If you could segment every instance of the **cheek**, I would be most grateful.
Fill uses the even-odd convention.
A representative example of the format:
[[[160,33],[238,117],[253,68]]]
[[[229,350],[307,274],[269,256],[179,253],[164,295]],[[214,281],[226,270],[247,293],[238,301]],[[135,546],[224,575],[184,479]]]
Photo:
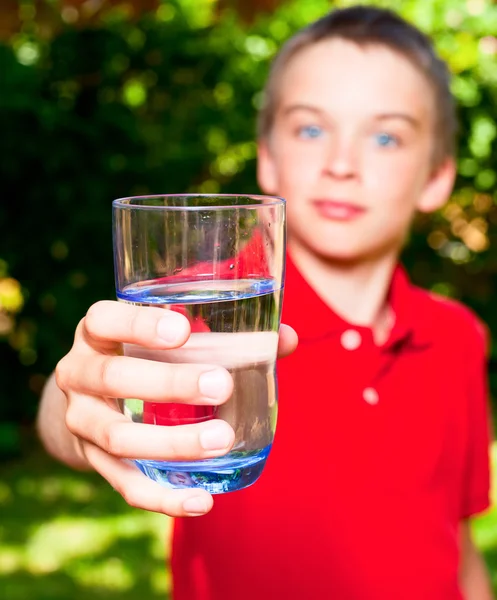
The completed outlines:
[[[370,192],[377,202],[389,208],[405,208],[408,213],[411,205],[415,205],[417,199],[421,193],[426,179],[426,170],[425,161],[416,161],[409,157],[400,157],[396,160],[378,160],[375,164],[371,164],[366,173],[364,179],[366,190]]]

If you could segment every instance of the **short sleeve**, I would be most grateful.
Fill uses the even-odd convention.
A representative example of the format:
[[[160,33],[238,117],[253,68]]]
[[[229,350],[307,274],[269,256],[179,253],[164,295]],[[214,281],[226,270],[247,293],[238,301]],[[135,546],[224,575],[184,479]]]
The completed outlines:
[[[489,453],[491,434],[489,401],[487,355],[487,341],[488,337],[486,328],[475,319],[472,338],[475,342],[467,347],[469,354],[467,361],[468,367],[468,401],[467,408],[468,442],[465,467],[461,512],[461,518],[467,518],[483,511],[490,506],[490,468]]]

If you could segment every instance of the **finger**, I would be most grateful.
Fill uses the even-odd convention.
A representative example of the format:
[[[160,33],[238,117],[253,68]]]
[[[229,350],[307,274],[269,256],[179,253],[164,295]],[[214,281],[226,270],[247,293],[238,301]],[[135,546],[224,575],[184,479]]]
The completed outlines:
[[[173,364],[131,357],[95,354],[91,356],[84,356],[70,369],[64,369],[58,380],[63,389],[73,390],[90,395],[118,398],[138,398],[145,401],[162,402],[184,402],[214,405],[219,404],[229,399],[233,391],[233,379],[226,369],[210,365],[186,364]]]
[[[92,305],[82,322],[83,336],[91,346],[111,350],[121,343],[131,343],[151,348],[174,348],[183,345],[190,335],[190,326],[186,317],[175,311],[156,307],[149,307],[137,306],[111,301],[102,301]]]
[[[209,493],[201,489],[170,490],[147,478],[136,466],[111,456],[104,451],[90,444],[86,443],[83,448],[88,461],[110,484],[124,499],[130,506],[175,517],[200,516],[210,511],[213,505],[213,498]]]
[[[298,338],[297,334],[294,329],[287,325],[282,324],[280,328],[280,333],[278,347],[278,358],[282,358],[287,356],[294,352],[297,347],[298,343]]]
[[[66,426],[76,436],[90,442],[112,455],[122,458],[133,458],[174,461],[187,461],[211,458],[224,455],[232,448],[235,437],[233,429],[224,420],[214,419],[203,423],[168,427],[164,426],[135,423],[100,400],[89,396],[78,395],[71,399],[66,415]]]

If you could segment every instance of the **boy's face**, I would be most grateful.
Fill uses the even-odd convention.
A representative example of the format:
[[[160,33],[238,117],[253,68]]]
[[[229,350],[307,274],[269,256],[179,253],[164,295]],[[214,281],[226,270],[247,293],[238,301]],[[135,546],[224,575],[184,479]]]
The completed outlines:
[[[416,210],[431,212],[444,204],[452,188],[454,175],[453,161],[448,159],[434,172],[432,162],[434,139],[434,95],[425,77],[403,56],[385,47],[377,46],[361,47],[345,40],[333,39],[318,43],[301,51],[291,59],[280,79],[279,100],[272,131],[267,141],[259,145],[258,179],[265,193],[277,194],[287,198],[288,233],[291,241],[324,258],[348,261],[364,260],[399,251]]]
[[[168,479],[171,484],[181,486],[191,486],[195,484],[189,474],[185,472],[168,472]]]

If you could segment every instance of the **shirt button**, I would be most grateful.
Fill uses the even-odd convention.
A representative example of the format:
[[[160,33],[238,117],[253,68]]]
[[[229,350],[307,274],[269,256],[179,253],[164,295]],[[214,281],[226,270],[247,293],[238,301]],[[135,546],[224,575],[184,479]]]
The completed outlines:
[[[379,400],[379,396],[377,392],[374,388],[369,387],[364,389],[363,393],[363,397],[364,401],[371,405],[375,405],[378,404]]]
[[[362,340],[361,335],[358,331],[350,329],[342,333],[340,340],[343,348],[351,351],[357,349],[361,344]]]

